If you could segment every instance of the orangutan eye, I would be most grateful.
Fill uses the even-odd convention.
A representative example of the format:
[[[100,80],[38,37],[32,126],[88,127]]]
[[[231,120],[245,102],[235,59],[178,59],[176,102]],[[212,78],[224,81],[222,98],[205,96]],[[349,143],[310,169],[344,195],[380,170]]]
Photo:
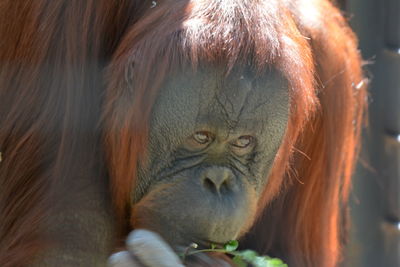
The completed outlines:
[[[213,137],[211,133],[206,131],[198,131],[200,132],[196,132],[193,136],[193,139],[198,143],[203,145],[206,144],[210,143],[213,139]]]
[[[241,136],[235,140],[235,141],[232,145],[238,148],[246,148],[250,146],[254,143],[254,138],[252,136],[246,135],[245,136]]]

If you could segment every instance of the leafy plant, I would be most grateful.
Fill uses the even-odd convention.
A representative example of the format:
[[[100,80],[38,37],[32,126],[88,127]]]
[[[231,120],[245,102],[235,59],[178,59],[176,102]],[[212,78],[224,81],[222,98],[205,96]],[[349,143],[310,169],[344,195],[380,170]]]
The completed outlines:
[[[198,253],[207,252],[215,252],[224,253],[233,256],[232,260],[237,267],[247,267],[249,263],[256,267],[289,267],[283,261],[277,258],[272,258],[268,256],[259,256],[256,251],[250,250],[237,251],[239,244],[237,240],[233,240],[228,242],[221,248],[217,248],[217,246],[212,243],[211,248],[207,249],[195,250],[197,248],[197,244],[191,244],[186,251],[183,256],[184,259],[187,256],[193,255]]]

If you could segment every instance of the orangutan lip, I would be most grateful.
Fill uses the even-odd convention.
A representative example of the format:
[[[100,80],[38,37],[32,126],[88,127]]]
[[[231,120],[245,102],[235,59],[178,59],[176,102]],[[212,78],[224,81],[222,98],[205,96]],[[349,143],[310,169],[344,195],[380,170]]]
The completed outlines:
[[[201,240],[197,239],[196,241],[192,242],[198,246],[196,249],[208,249],[214,246],[217,248],[222,248],[224,245],[224,243],[208,240]]]
[[[209,241],[208,240],[209,244],[208,248],[214,247],[215,245],[215,248],[223,248],[225,244],[226,243],[212,242],[214,241]]]

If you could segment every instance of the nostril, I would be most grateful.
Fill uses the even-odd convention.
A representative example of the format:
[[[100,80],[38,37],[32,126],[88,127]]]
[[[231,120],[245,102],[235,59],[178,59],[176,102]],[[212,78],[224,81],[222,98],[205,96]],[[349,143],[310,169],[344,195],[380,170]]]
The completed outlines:
[[[233,182],[233,174],[231,170],[227,168],[223,167],[210,167],[205,169],[201,172],[200,177],[203,188],[212,193],[217,194],[223,193],[228,193],[232,190],[234,185]]]
[[[227,180],[224,180],[222,184],[220,185],[219,190],[221,193],[225,193],[229,191],[231,186],[230,185],[229,179],[225,179]]]
[[[214,193],[215,193],[219,190],[216,187],[215,183],[209,178],[207,177],[203,180],[203,184],[205,188]]]
[[[231,184],[229,179],[227,179],[223,181],[219,184],[216,184],[214,180],[207,177],[203,180],[203,186],[209,191],[213,193],[223,193],[221,194],[228,193],[230,190],[231,192]]]

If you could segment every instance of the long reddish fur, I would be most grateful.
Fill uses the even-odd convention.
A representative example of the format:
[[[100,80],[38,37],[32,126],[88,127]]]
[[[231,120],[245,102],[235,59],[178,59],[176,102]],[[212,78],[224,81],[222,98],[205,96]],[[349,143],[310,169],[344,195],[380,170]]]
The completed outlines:
[[[154,8],[142,1],[128,1],[90,0],[86,1],[2,0],[0,4],[0,146],[4,158],[0,165],[0,266],[24,266],[46,247],[45,225],[60,181],[80,175],[101,179],[111,178],[111,189],[117,218],[121,226],[129,222],[130,192],[135,183],[135,176],[138,162],[145,160],[149,116],[158,91],[167,75],[184,67],[196,68],[199,64],[224,64],[228,73],[234,65],[251,63],[260,72],[274,66],[288,79],[290,87],[290,117],[286,134],[273,166],[263,197],[259,204],[259,218],[252,231],[257,231],[257,238],[250,243],[259,251],[284,258],[292,266],[335,266],[340,258],[342,222],[350,188],[350,180],[357,152],[366,95],[356,38],[337,8],[326,0],[304,1],[284,1],[238,0],[158,1]],[[98,127],[99,121],[103,132],[91,141],[86,140],[78,126]],[[101,173],[80,163],[93,159],[107,164],[108,170]],[[81,119],[82,124],[74,125],[75,115],[88,114]],[[73,145],[84,140],[84,153]],[[98,146],[106,149],[106,158],[100,155]],[[244,241],[253,239],[250,234]]]

